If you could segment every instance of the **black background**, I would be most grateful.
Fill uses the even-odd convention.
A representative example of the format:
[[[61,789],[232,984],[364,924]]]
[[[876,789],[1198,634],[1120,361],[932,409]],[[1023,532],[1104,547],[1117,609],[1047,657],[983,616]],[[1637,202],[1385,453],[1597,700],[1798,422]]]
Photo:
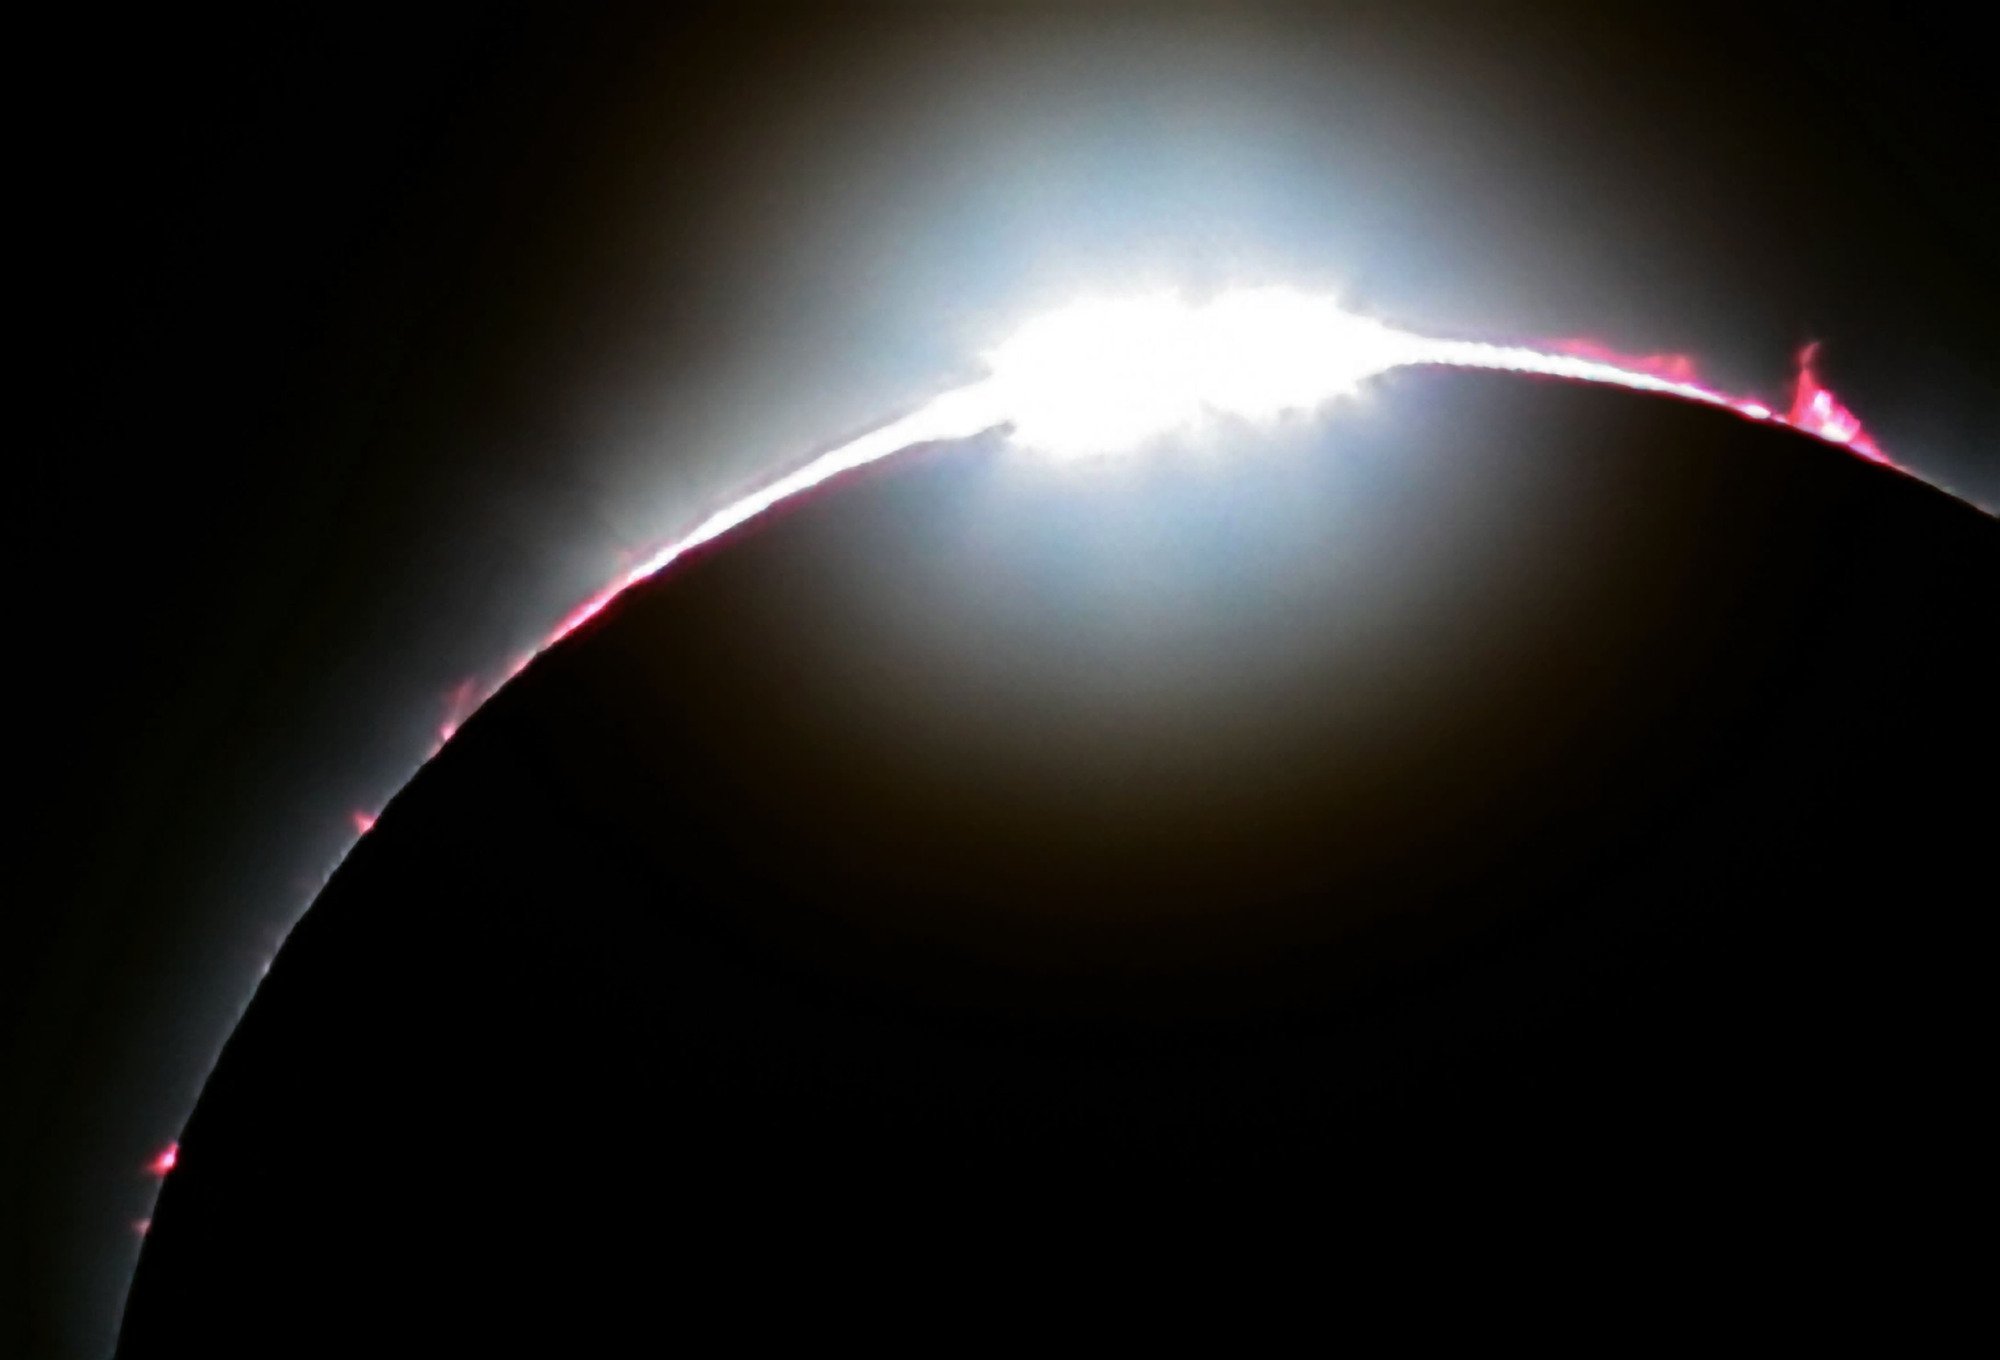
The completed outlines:
[[[30,853],[7,915],[7,1320],[28,1354],[102,1351],[151,1192],[140,1167],[177,1128],[254,978],[344,842],[347,811],[378,804],[426,747],[444,693],[522,647],[618,564],[760,473],[935,389],[1016,314],[1085,286],[1165,279],[1334,282],[1406,325],[1506,337],[1589,334],[1633,350],[1692,350],[1726,386],[1778,394],[1798,343],[1826,340],[1828,377],[1905,463],[1981,504],[2000,500],[1991,448],[1991,125],[1970,33],[1913,16],[1782,5],[1728,10],[1166,10],[678,11],[676,18],[534,14],[91,17],[29,36],[36,68],[17,171],[36,429],[24,442],[21,549],[24,749],[55,752],[22,768]],[[1787,572],[1783,536],[1746,573]]]

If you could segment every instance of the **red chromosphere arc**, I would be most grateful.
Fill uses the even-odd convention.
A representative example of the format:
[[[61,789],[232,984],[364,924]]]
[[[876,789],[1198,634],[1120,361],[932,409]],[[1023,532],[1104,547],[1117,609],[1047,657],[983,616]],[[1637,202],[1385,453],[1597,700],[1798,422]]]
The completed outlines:
[[[1784,409],[1703,386],[1694,359],[1679,353],[1629,354],[1590,338],[1566,338],[1535,347],[1425,338],[1343,311],[1332,300],[1283,289],[1238,290],[1197,308],[1170,295],[1106,303],[1087,302],[1036,320],[991,355],[992,377],[941,395],[916,412],[843,445],[719,511],[570,609],[535,650],[515,658],[495,679],[466,678],[450,690],[429,756],[435,756],[482,703],[541,653],[592,619],[628,588],[654,575],[684,552],[843,471],[878,460],[913,444],[967,436],[1003,426],[1046,448],[1111,429],[1139,440],[1190,420],[1193,407],[1253,419],[1324,405],[1351,392],[1363,380],[1395,367],[1425,365],[1498,370],[1628,388],[1725,408],[1747,419],[1786,425],[1879,464],[1896,466],[1859,420],[1818,377],[1816,343],[1802,349],[1789,405]],[[1244,366],[1298,369],[1300,353],[1313,365],[1327,359],[1325,381],[1242,399]],[[1079,409],[1114,410],[1119,402],[1142,408],[1136,426],[1075,420]],[[1225,350],[1233,356],[1235,388],[1215,386],[1199,364]],[[1144,366],[1166,351],[1155,340],[1162,331],[1179,333],[1182,343],[1155,372]],[[1272,337],[1262,353],[1242,354],[1245,323]],[[1201,329],[1227,314],[1237,327],[1222,344]],[[1093,376],[1088,357],[1141,353]],[[374,828],[377,814],[359,809],[349,815],[357,837]],[[1163,393],[1171,394],[1163,411],[1145,409]],[[1050,395],[1050,373],[1071,390]]]
[[[1802,350],[1789,405],[1784,409],[1703,386],[1693,359],[1681,354],[1627,355],[1594,340],[1572,338],[1537,347],[1422,337],[1343,310],[1330,298],[1269,288],[1236,290],[1195,306],[1173,295],[1080,304],[1035,320],[989,355],[989,376],[941,394],[918,409],[809,461],[705,518],[570,610],[534,651],[515,658],[495,680],[466,679],[451,689],[429,756],[435,756],[479,706],[538,656],[595,617],[625,590],[657,574],[684,553],[839,474],[917,446],[1005,429],[1013,443],[1055,454],[1105,452],[1135,446],[1209,416],[1253,422],[1317,409],[1354,394],[1366,379],[1400,366],[1435,366],[1511,372],[1630,389],[1727,409],[1746,419],[1785,425],[1877,463],[1896,466],[1858,419],[1819,379],[1816,344]],[[147,1165],[154,1177],[165,1177],[178,1164],[178,1143],[168,1143]],[[376,826],[376,813],[358,810],[349,815],[357,840]],[[151,1220],[132,1225],[143,1236]]]

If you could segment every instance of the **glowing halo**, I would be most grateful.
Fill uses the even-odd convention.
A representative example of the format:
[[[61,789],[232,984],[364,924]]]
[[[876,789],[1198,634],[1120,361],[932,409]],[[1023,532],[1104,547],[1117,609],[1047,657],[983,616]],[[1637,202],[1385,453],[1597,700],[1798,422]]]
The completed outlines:
[[[1335,299],[1278,287],[1230,291],[1203,305],[1190,305],[1171,295],[1079,302],[1029,321],[987,356],[998,401],[1009,417],[1013,442],[1044,451],[1071,455],[1123,452],[1216,415],[1257,422],[1309,411],[1356,392],[1367,379],[1417,359],[1418,339],[1343,309]]]
[[[532,652],[519,656],[492,681],[469,679],[452,688],[434,745],[410,774],[441,752],[475,710],[539,656],[589,621],[625,591],[657,575],[685,554],[832,478],[914,447],[1003,429],[1012,445],[1058,457],[1126,453],[1214,419],[1261,423],[1308,415],[1359,392],[1370,379],[1400,367],[1431,366],[1504,371],[1626,388],[1722,408],[1750,420],[1788,426],[1870,461],[1896,467],[1846,406],[1816,378],[1814,345],[1801,352],[1792,400],[1782,407],[1705,387],[1684,355],[1629,356],[1588,340],[1549,341],[1547,348],[1421,336],[1345,309],[1335,297],[1280,287],[1232,289],[1196,304],[1171,291],[1126,299],[1085,299],[1032,319],[985,355],[986,376],[939,394],[908,414],[831,449],[711,514],[570,610]],[[325,875],[328,880],[378,820],[371,810],[348,814],[352,836]],[[146,1168],[157,1178],[172,1170],[179,1143],[168,1143]],[[143,1237],[150,1220],[132,1225]]]
[[[916,446],[1002,429],[1013,445],[1059,456],[1126,453],[1212,419],[1262,423],[1313,413],[1359,391],[1372,378],[1401,367],[1432,366],[1503,371],[1626,388],[1727,409],[1747,419],[1789,426],[1869,460],[1894,466],[1857,419],[1815,376],[1813,345],[1801,354],[1793,399],[1786,410],[1703,386],[1685,356],[1623,356],[1591,341],[1555,341],[1548,348],[1422,336],[1346,309],[1334,296],[1278,287],[1230,289],[1199,303],[1168,291],[1126,298],[1084,299],[1030,320],[985,355],[987,376],[937,395],[914,411],[834,448],[709,515],[569,611],[535,650],[518,658],[492,683],[465,681],[453,690],[432,758],[485,699],[627,590],[655,576],[683,555],[830,479]],[[356,843],[376,824],[373,812],[350,813]]]

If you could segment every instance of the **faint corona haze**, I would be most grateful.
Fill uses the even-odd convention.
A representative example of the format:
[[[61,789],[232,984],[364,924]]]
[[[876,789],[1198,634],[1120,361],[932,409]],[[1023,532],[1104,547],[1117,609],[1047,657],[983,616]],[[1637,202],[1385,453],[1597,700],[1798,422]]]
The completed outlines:
[[[1029,320],[985,355],[985,376],[937,395],[915,410],[818,456],[704,519],[569,611],[534,652],[520,656],[492,682],[463,681],[451,691],[432,756],[492,692],[634,585],[651,578],[684,554],[819,484],[912,447],[1002,430],[1012,445],[1048,456],[1074,458],[1129,453],[1205,426],[1234,422],[1255,425],[1313,417],[1389,370],[1413,366],[1495,370],[1622,387],[1727,409],[1747,419],[1785,425],[1879,463],[1895,465],[1814,372],[1815,346],[1801,353],[1793,398],[1779,406],[1703,386],[1689,357],[1678,355],[1627,356],[1588,340],[1559,340],[1540,347],[1422,336],[1346,309],[1335,296],[1273,286],[1227,290],[1197,302],[1171,290],[1123,298],[1083,299]],[[349,814],[358,838],[374,827],[374,813]]]
[[[986,377],[942,393],[908,414],[838,446],[712,514],[571,610],[537,649],[553,646],[632,586],[656,574],[682,555],[790,498],[839,475],[917,445],[963,438],[1004,427],[1011,444],[1057,457],[1124,454],[1212,422],[1268,423],[1311,415],[1360,391],[1369,379],[1399,367],[1432,366],[1506,371],[1617,386],[1725,408],[1749,419],[1787,425],[1877,462],[1893,465],[1849,410],[1816,380],[1811,345],[1802,353],[1793,398],[1785,409],[1704,386],[1686,355],[1624,356],[1587,340],[1560,341],[1543,348],[1421,336],[1349,310],[1331,296],[1276,286],[1227,290],[1198,303],[1168,290],[1124,299],[1083,299],[1030,320],[985,355]],[[439,734],[440,747],[483,700],[539,653],[519,657],[492,686],[466,680],[453,690]]]
[[[984,377],[935,396],[918,408],[810,460],[708,516],[568,612],[536,651],[519,657],[493,681],[466,680],[453,688],[430,755],[435,756],[486,698],[628,589],[659,573],[682,555],[817,485],[910,448],[1001,430],[1011,445],[1044,456],[1073,459],[1128,454],[1204,428],[1312,418],[1362,392],[1369,380],[1399,367],[1428,366],[1505,371],[1626,388],[1727,409],[1747,419],[1792,427],[1880,464],[1894,464],[1815,374],[1813,346],[1802,352],[1792,400],[1773,405],[1715,390],[1699,382],[1693,361],[1682,355],[1625,356],[1589,340],[1561,340],[1539,347],[1422,336],[1349,310],[1333,296],[1280,287],[1229,289],[1199,302],[1169,290],[1131,297],[1081,300],[1029,320],[984,356]],[[174,1169],[179,1146],[168,1142],[146,1168],[158,1178]],[[358,809],[348,815],[356,840],[373,830],[376,814]]]

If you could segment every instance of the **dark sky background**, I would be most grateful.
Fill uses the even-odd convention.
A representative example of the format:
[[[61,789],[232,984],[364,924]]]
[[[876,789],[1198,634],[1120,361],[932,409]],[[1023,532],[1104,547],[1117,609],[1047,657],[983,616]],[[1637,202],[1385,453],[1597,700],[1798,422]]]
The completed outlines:
[[[22,496],[33,747],[58,749],[29,771],[31,879],[6,916],[5,1330],[27,1354],[101,1354],[153,1189],[139,1168],[178,1127],[255,979],[349,837],[348,811],[379,806],[428,747],[452,686],[495,669],[634,555],[786,463],[954,382],[1015,319],[1084,288],[1241,281],[1340,286],[1356,304],[1409,327],[1504,339],[1588,335],[1629,351],[1687,351],[1721,387],[1780,395],[1801,342],[1824,341],[1826,376],[1891,451],[1926,477],[1990,508],[2000,503],[1991,269],[1993,124],[1971,30],[1901,12],[1834,16],[1818,6],[1181,8],[947,6],[558,16],[517,8],[449,18],[355,12],[89,20],[34,36],[41,83],[18,174],[38,404],[49,409]]]

